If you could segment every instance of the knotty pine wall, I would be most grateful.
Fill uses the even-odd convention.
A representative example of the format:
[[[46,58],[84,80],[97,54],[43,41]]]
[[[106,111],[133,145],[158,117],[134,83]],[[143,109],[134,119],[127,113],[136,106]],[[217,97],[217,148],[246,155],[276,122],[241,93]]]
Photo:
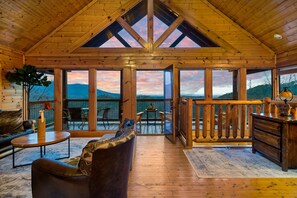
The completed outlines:
[[[17,67],[22,67],[23,63],[23,52],[11,49],[0,45],[0,69],[1,67],[0,74],[1,78],[0,79],[0,91],[1,89],[0,96],[1,100],[0,105],[0,109],[5,110],[21,109],[23,104],[22,99],[22,88],[21,86],[9,83],[5,78],[5,74],[9,71],[10,71]]]

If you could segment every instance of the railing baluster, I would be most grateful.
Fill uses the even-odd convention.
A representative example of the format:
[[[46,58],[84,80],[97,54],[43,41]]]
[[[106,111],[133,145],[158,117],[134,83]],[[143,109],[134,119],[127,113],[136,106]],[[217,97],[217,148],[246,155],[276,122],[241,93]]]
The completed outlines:
[[[237,138],[238,122],[238,106],[236,103],[234,106],[233,104],[232,113],[232,130],[233,138],[235,139]]]
[[[259,114],[261,113],[261,105],[256,105],[256,113]]]
[[[253,105],[249,104],[251,105],[248,105],[248,129],[249,133],[248,137],[251,138],[252,136],[252,115],[251,115],[253,112]]]
[[[213,138],[214,138],[215,134],[214,136],[215,127],[214,129],[215,123],[214,125],[215,117],[215,106],[213,105],[209,106],[211,107],[211,112],[210,116],[211,114],[210,121],[210,137]]]
[[[226,107],[226,126],[224,127],[226,127],[225,131],[226,135],[226,138],[229,138],[230,134],[230,104],[227,104]]]
[[[217,116],[218,123],[217,121],[218,125],[218,138],[222,138],[222,130],[223,126],[221,125],[223,125],[222,120],[223,113],[222,106],[220,103],[218,106],[218,118]]]
[[[195,105],[195,114],[196,112],[195,121],[195,136],[197,140],[200,136],[201,137],[203,136],[201,135],[202,136],[198,135],[200,134],[200,105]]]
[[[247,113],[246,108],[247,108],[246,105],[241,105],[241,118],[240,122],[241,120],[240,124],[241,122],[240,127],[240,136],[242,139],[246,137],[248,137],[246,133],[246,126],[247,122],[246,111]]]
[[[203,108],[203,113],[204,111],[203,116],[203,130],[202,128],[203,132],[203,138],[207,138],[207,115],[208,117],[207,112],[207,106],[209,105],[204,105]]]

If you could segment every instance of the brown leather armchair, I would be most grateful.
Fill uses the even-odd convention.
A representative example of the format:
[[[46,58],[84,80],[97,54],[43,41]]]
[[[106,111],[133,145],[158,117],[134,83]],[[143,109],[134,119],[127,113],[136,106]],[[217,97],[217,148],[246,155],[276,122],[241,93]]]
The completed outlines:
[[[114,198],[123,198],[127,197],[128,182],[129,172],[132,166],[133,148],[135,136],[133,138],[123,143],[121,143],[113,147],[105,149],[98,149],[93,153],[92,164],[92,171],[90,176],[83,175],[81,171],[77,167],[61,162],[44,158],[39,159],[34,161],[32,165],[32,194],[34,198],[44,198],[48,197],[61,198],[83,198],[87,197]]]

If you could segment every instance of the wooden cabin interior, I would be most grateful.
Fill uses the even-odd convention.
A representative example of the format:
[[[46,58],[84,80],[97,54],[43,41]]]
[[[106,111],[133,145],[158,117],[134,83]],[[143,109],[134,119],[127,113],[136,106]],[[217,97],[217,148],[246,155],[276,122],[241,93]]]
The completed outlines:
[[[227,145],[251,146],[253,137],[252,113],[277,113],[277,99],[281,91],[280,75],[297,74],[297,2],[293,0],[155,0],[73,0],[56,1],[36,0],[18,1],[2,0],[0,4],[0,99],[0,110],[23,109],[23,119],[30,119],[28,98],[22,86],[7,82],[6,73],[25,65],[34,65],[37,69],[53,76],[54,92],[51,103],[54,109],[52,130],[59,131],[65,130],[64,126],[63,111],[68,104],[65,97],[67,90],[67,72],[85,72],[88,80],[87,121],[86,127],[70,130],[71,137],[98,137],[108,133],[115,133],[116,127],[111,130],[97,129],[97,109],[101,107],[97,100],[97,74],[103,71],[118,71],[121,78],[120,87],[121,91],[118,110],[118,119],[130,118],[137,121],[137,82],[136,75],[138,71],[164,71],[164,88],[169,90],[170,96],[163,98],[165,111],[169,112],[171,128],[169,133],[156,136],[137,136],[136,154],[133,169],[130,174],[129,180],[128,197],[285,197],[296,197],[297,178],[278,178],[204,179],[198,178],[183,153],[184,148],[222,146]],[[203,99],[182,98],[180,89],[180,72],[184,70],[196,70],[203,71]],[[272,101],[267,103],[263,98],[249,99],[247,91],[249,74],[256,73],[269,70],[271,77],[271,93],[267,95]],[[213,90],[214,70],[229,71],[233,85],[232,98],[220,100],[215,99]],[[111,38],[116,38],[122,47],[104,47],[104,43],[108,42]],[[167,26],[156,39],[155,34],[159,29],[155,24],[157,19]],[[135,29],[134,25],[145,17],[144,34]],[[181,32],[172,43],[166,45],[166,41],[176,30]],[[131,44],[120,35],[122,29],[136,42]],[[185,37],[196,46],[179,46]],[[290,118],[297,120],[296,113]],[[292,102],[292,108],[297,109]]]

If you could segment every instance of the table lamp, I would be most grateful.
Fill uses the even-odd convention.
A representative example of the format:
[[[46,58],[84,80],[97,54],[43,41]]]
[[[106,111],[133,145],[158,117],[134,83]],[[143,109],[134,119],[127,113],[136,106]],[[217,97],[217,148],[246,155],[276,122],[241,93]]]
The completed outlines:
[[[291,108],[289,104],[288,105],[288,101],[291,101],[293,99],[293,95],[291,91],[286,87],[284,89],[279,95],[280,100],[284,101],[284,104],[279,104],[277,105],[279,109],[280,115],[283,116],[290,116],[290,110]]]

